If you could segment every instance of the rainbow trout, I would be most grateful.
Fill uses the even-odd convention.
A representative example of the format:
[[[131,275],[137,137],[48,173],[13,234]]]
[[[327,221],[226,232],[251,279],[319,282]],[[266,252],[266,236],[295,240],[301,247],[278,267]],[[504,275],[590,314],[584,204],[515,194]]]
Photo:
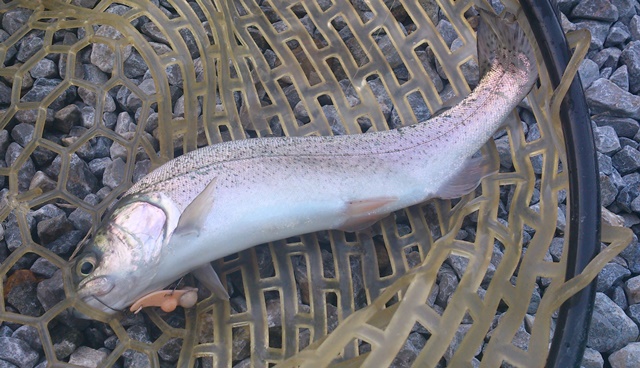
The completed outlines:
[[[477,37],[478,58],[482,77],[474,91],[458,104],[443,114],[421,123],[388,131],[346,136],[259,138],[217,144],[188,153],[162,165],[131,187],[117,204],[77,259],[74,266],[78,296],[91,306],[110,314],[120,311],[190,272],[220,298],[229,298],[210,263],[214,260],[256,245],[305,233],[328,229],[357,230],[368,226],[396,210],[434,198],[455,198],[472,191],[484,177],[492,172],[485,160],[472,158],[502,124],[504,119],[529,92],[538,75],[534,51],[512,15],[506,13],[500,17],[482,10]]]

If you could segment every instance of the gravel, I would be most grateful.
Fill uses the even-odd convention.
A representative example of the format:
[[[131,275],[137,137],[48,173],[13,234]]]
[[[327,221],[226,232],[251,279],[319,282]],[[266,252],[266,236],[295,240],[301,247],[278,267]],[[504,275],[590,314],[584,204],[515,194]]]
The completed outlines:
[[[68,74],[66,57],[52,53],[30,65],[19,86],[22,103],[51,100],[47,109],[20,110],[11,123],[0,129],[0,167],[22,162],[16,182],[21,192],[40,187],[45,192],[56,187],[62,173],[68,193],[95,207],[131,173],[135,183],[152,168],[147,152],[128,152],[115,136],[129,141],[140,131],[157,150],[157,105],[150,106],[147,120],[141,123],[142,100],[126,86],[117,85],[104,96],[97,91],[116,73],[123,73],[145,95],[160,93],[139,50],[125,45],[118,51],[124,63],[121,71],[114,63],[117,51],[102,43],[79,51],[74,72],[86,86],[60,86]],[[602,204],[614,213],[622,216],[637,236],[640,232],[640,16],[640,3],[635,0],[558,0],[565,29],[589,29],[593,36],[590,49],[579,70],[594,126]],[[595,310],[582,367],[639,367],[640,343],[636,343],[640,321],[640,244],[635,240],[618,258],[605,266],[598,277]],[[25,221],[35,242],[63,258],[68,258],[96,219],[82,208],[70,208],[52,202],[19,218],[12,212],[0,226],[0,263],[25,244],[18,230],[18,221]],[[116,348],[117,338],[108,325],[80,321],[61,314],[48,324],[57,359],[82,366],[95,367]],[[34,276],[16,286],[6,295],[7,309],[27,316],[41,316],[66,298],[60,268],[45,258],[27,253],[11,269],[27,270]],[[44,367],[46,362],[36,328],[3,322],[0,326],[0,367]],[[20,66],[39,52],[48,36],[44,31],[24,32],[24,25],[33,12],[18,7],[1,16],[0,43],[23,31],[19,43],[6,49],[5,65]],[[436,310],[444,310],[467,264],[452,256],[438,273],[438,282],[430,299]],[[416,56],[444,100],[454,92],[431,50],[415,49]],[[171,97],[174,119],[184,118],[183,69],[172,63],[165,71]],[[395,128],[402,123],[382,80],[374,76],[366,81],[379,103],[388,127]],[[160,55],[170,50],[171,42],[156,24],[143,17],[131,20]],[[429,337],[425,329],[413,331],[392,365],[402,368],[414,360]],[[154,324],[139,315],[122,322],[131,338],[143,342],[154,342],[159,336]],[[385,32],[372,35],[383,50],[401,84],[409,77],[404,61],[398,58]],[[250,365],[250,333],[239,327],[232,335],[236,368]],[[310,121],[308,108],[301,104],[297,89],[283,78],[282,91],[301,126]],[[431,18],[452,52],[463,45],[452,24],[435,10]],[[366,51],[359,49],[351,30],[337,18],[333,24],[360,66],[370,61]],[[157,354],[163,367],[175,366],[183,341],[174,337],[163,344]],[[556,222],[557,232],[546,257],[558,261],[561,256],[566,219],[563,203]],[[269,336],[282,344],[283,336],[279,302],[268,300],[266,310],[272,321]],[[331,101],[320,101],[320,108],[335,135],[347,134]],[[147,354],[129,349],[118,362],[116,367],[146,367],[150,362]],[[54,33],[54,43],[69,46],[85,36],[85,29],[70,29]],[[514,165],[509,149],[509,136],[495,136],[502,168],[511,169]],[[541,138],[540,131],[525,107],[520,109],[527,142]],[[27,158],[20,156],[38,136],[34,126],[44,123],[42,138],[54,143],[50,148],[39,148]],[[16,80],[7,76],[0,79],[0,110],[7,108]],[[420,121],[432,115],[421,95],[412,94],[406,97]],[[295,274],[304,300],[309,300],[307,265],[300,261]],[[182,36],[197,68],[203,69],[194,36],[183,29]],[[534,286],[528,317],[533,317],[547,285],[543,279]],[[340,84],[346,98],[355,108],[363,97],[345,79]],[[471,87],[477,84],[477,63],[472,59],[460,68]],[[124,41],[120,32],[108,25],[94,26],[96,36]],[[336,327],[338,315],[337,301],[326,303],[330,331]],[[352,260],[353,282],[363,286],[363,261]],[[237,313],[246,308],[245,296],[238,290],[232,294],[232,303]],[[512,343],[525,348],[530,333],[523,324]],[[56,146],[77,147],[68,164],[58,154]],[[85,139],[88,130],[105,128],[117,135]],[[513,191],[506,191],[500,205],[501,221],[505,219]],[[504,253],[497,246],[486,276],[490,278]],[[265,273],[274,275],[272,262],[263,251],[259,257]],[[165,1],[152,1],[170,18],[177,12]],[[458,238],[473,241],[475,229],[465,225]],[[353,298],[357,309],[367,305],[367,295],[360,293]],[[272,68],[280,62],[271,49],[263,51]],[[127,14],[129,7],[115,4],[106,11],[116,14]],[[531,158],[535,173],[542,173],[543,159],[539,156]],[[235,102],[239,114],[250,115],[239,94]],[[539,211],[539,184],[530,203],[532,211]],[[407,261],[412,266],[421,260],[420,252],[407,253]],[[321,35],[306,15],[306,25],[312,38]],[[453,344],[459,343],[469,325],[460,325]],[[9,184],[7,177],[0,174],[0,199]],[[275,136],[284,134],[277,121],[268,124]],[[74,5],[93,7],[96,0],[73,0]],[[324,270],[325,278],[336,274],[329,261]],[[135,160],[134,173],[125,172],[127,160]],[[412,233],[408,224],[398,224],[398,232]],[[195,116],[201,116],[203,103],[194,104]],[[414,28],[401,23],[400,30],[410,35]],[[360,125],[364,132],[373,125],[363,118]],[[273,25],[280,30],[288,27],[282,20]],[[201,22],[207,21],[198,6],[196,12]],[[267,11],[268,18],[275,22],[276,15]],[[524,232],[525,244],[533,234]],[[389,260],[381,268],[392,269]],[[228,75],[233,79],[237,71],[231,70]],[[325,259],[333,256],[323,249]],[[428,8],[433,1],[422,1]],[[294,50],[301,44],[293,41]]]

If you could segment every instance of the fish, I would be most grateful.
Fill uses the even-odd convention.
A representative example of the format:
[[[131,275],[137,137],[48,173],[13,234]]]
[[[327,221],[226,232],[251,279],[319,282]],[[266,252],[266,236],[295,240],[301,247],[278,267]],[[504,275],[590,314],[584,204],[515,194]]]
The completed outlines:
[[[138,181],[119,200],[74,261],[72,267],[77,295],[86,304],[109,315],[117,313],[132,305],[144,306],[145,296],[166,297],[162,289],[189,273],[220,299],[228,299],[229,295],[211,265],[212,261],[256,245],[322,230],[358,231],[371,225],[394,211],[435,198],[456,198],[473,191],[483,178],[496,172],[495,165],[476,153],[503,124],[504,120],[530,91],[538,77],[535,51],[514,15],[504,11],[499,15],[479,8],[480,18],[477,33],[478,65],[482,76],[476,88],[462,101],[445,112],[420,123],[391,130],[352,135],[256,138],[220,143],[192,151],[167,162]],[[179,302],[171,300],[164,304],[173,308]]]

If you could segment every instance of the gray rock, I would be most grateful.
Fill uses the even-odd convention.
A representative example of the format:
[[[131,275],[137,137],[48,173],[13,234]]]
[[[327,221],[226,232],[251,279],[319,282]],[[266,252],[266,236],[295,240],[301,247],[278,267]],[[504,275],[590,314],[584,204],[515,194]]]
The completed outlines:
[[[31,124],[35,124],[38,118],[39,113],[38,110],[31,109],[29,110],[21,110],[17,112],[14,116],[19,122],[24,123]],[[47,108],[47,114],[45,117],[45,123],[50,124],[53,120],[53,110]]]
[[[635,341],[638,336],[638,326],[612,301],[604,293],[597,293],[588,338],[587,346],[588,346],[600,352],[612,352],[624,347],[628,342]]]
[[[639,196],[634,199],[633,200],[630,205],[631,210],[637,213],[640,213],[640,196]]]
[[[589,50],[600,50],[602,49],[607,36],[609,32],[610,22],[607,22],[595,20],[580,20],[574,23],[577,29],[586,29],[590,31],[592,36]]]
[[[342,135],[347,134],[343,124],[342,125],[342,120],[336,109],[334,105],[326,105],[322,106],[322,110],[327,119],[328,122],[334,135]]]
[[[615,285],[619,283],[625,278],[631,275],[631,272],[627,269],[619,264],[611,262],[605,265],[598,275],[597,282],[597,291],[599,292],[608,293],[611,288]]]
[[[107,129],[112,130],[114,129],[117,122],[117,115],[113,112],[108,112],[108,111],[103,114],[102,121],[104,125]]]
[[[125,76],[128,78],[135,78],[142,77],[149,68],[146,63],[142,57],[137,51],[133,50],[129,56],[125,61],[123,67]]]
[[[36,260],[30,269],[33,273],[39,276],[46,278],[51,278],[58,269],[58,267],[52,263],[45,257],[41,257]]]
[[[73,0],[71,1],[72,5],[73,5],[85,8],[90,8],[90,9],[94,8],[98,0]]]
[[[632,212],[631,205],[632,201],[640,194],[640,181],[635,181],[632,183],[627,183],[625,187],[624,183],[616,199],[616,204],[623,210],[627,212]],[[637,179],[637,175],[633,177]]]
[[[83,79],[92,84],[97,86],[101,86],[105,84],[109,79],[109,75],[96,66],[91,64],[83,64],[82,66],[84,77]]]
[[[622,118],[614,117],[603,115],[599,115],[592,118],[598,126],[609,126],[613,128],[616,132],[619,137],[634,138],[640,129],[640,124],[636,120],[629,118]]]
[[[613,68],[611,67],[606,67],[602,69],[600,73],[600,78],[609,79],[612,74],[613,70]]]
[[[102,157],[104,158],[98,158],[94,159],[89,162],[89,168],[94,176],[97,178],[102,178],[104,173],[104,172],[108,166],[110,166],[112,162],[111,158],[107,157]]]
[[[602,173],[600,175],[600,182],[601,202],[602,206],[606,207],[612,204],[615,200],[618,194],[618,190],[616,186],[613,182],[610,177]]]
[[[43,44],[43,40],[40,36],[40,33],[37,32],[29,34],[20,41],[18,51],[16,55],[17,60],[23,63],[27,61],[39,51],[42,49]]]
[[[621,146],[617,135],[615,131],[612,127],[605,126],[594,128],[594,137],[597,150],[603,154],[612,155],[620,150]]]
[[[629,77],[627,65],[623,65],[614,72],[608,79],[615,84],[623,90],[628,91],[629,89]]]
[[[80,346],[70,355],[69,362],[71,364],[79,365],[79,366],[91,368],[96,368],[101,367],[102,361],[109,355],[105,352],[100,350],[96,350],[86,346]]]
[[[616,286],[613,289],[612,293],[611,291],[611,298],[621,309],[625,310],[628,308],[628,304],[627,300],[626,295],[623,288],[620,286]]]
[[[59,255],[66,255],[72,251],[82,239],[84,235],[81,231],[76,230],[72,230],[63,234],[55,240],[45,246],[53,252]]]
[[[18,173],[18,184],[20,191],[24,191],[28,190],[32,177],[34,176],[36,171],[35,166],[31,158],[27,158],[24,162]],[[8,146],[5,158],[7,166],[13,166],[13,165],[22,153],[23,149],[18,143],[12,142]]]
[[[96,118],[95,113],[95,108],[91,106],[83,106],[80,110],[82,118],[81,122],[81,126],[85,128],[90,128],[94,126]]]
[[[98,101],[96,93],[91,90],[80,87],[78,90],[78,94],[86,105],[93,106],[93,107],[97,106]],[[103,110],[107,112],[111,112],[115,111],[116,107],[115,102],[111,96],[107,94],[104,99]]]
[[[57,66],[55,62],[49,59],[45,58],[39,61],[33,68],[31,68],[29,72],[32,78],[36,79],[39,78],[54,78],[58,77]]]
[[[607,112],[615,116],[622,117],[630,117],[637,120],[640,119],[640,97],[625,91],[607,79],[602,78],[593,82],[590,88],[586,90],[585,94],[588,103],[593,113],[598,113]]]
[[[640,304],[636,304],[632,305],[629,305],[628,310],[628,314],[631,319],[638,325],[640,325]]]
[[[636,15],[634,15],[629,23],[629,30],[633,41],[640,41],[640,16]]]
[[[11,103],[11,100],[12,88],[5,85],[4,83],[0,82],[0,104],[3,104],[7,105]]]
[[[2,28],[10,34],[14,34],[17,30],[24,26],[33,12],[33,10],[22,8],[17,8],[12,10],[7,11],[2,18]]]
[[[621,257],[627,261],[627,264],[630,271],[635,274],[640,274],[640,245],[636,236],[635,235],[630,245],[625,248],[620,254]],[[630,224],[625,224],[628,226]]]
[[[169,45],[169,41],[155,23],[151,22],[147,22],[141,26],[142,33],[148,36],[153,40],[160,43]]]
[[[572,9],[576,6],[579,1],[580,0],[557,0],[557,5],[559,10],[564,14],[570,14]]]
[[[400,349],[392,362],[389,366],[389,368],[398,368],[411,366],[418,356],[426,343],[426,340],[421,334],[416,332],[409,333],[409,335],[404,345]]]
[[[598,64],[599,68],[603,68],[610,67],[612,68],[617,67],[618,63],[622,50],[615,47],[609,47],[611,48],[606,48],[598,52],[595,56],[591,57],[592,60]]]
[[[620,350],[615,352],[609,356],[608,360],[612,368],[635,368],[640,366],[640,342],[635,342],[629,344]]]
[[[97,43],[93,43],[90,59],[92,64],[96,66],[106,73],[111,73],[113,70],[115,58],[114,52],[110,47],[105,44]],[[107,25],[102,25],[95,32],[96,36],[99,36],[116,40],[122,38],[122,34],[114,27]],[[131,47],[126,47],[124,51],[123,59],[126,60],[131,52]]]
[[[626,45],[626,46],[620,55],[620,62],[627,66],[629,75],[629,91],[635,94],[640,91],[640,41],[633,41]],[[636,120],[638,119],[636,116]]]
[[[71,222],[70,223],[66,216],[64,213],[58,216],[44,220],[39,222],[37,226],[37,233],[40,240],[45,246],[57,239],[64,234],[69,232],[69,231],[73,230],[73,226]]]
[[[151,367],[151,363],[148,356],[146,354],[136,351],[132,350],[128,350],[123,354],[124,360],[124,368],[146,368]]]
[[[179,358],[182,346],[182,338],[172,338],[158,350],[158,355],[162,360],[170,362],[176,362]]]
[[[181,87],[183,83],[183,78],[182,74],[181,69],[178,64],[171,64],[165,69],[166,73],[167,79],[170,85],[178,86]]]
[[[622,23],[627,24],[630,22],[631,17],[633,17],[636,13],[635,5],[636,1],[634,0],[611,0],[612,4],[617,7],[619,15],[619,19]]]
[[[56,112],[54,117],[53,128],[63,133],[68,134],[73,126],[81,125],[80,124],[82,120],[82,115],[80,110],[77,105],[72,104],[67,106]]]
[[[85,234],[91,229],[92,225],[92,217],[90,213],[81,208],[78,208],[71,213],[68,218],[75,228],[79,230],[80,232]]]
[[[123,158],[118,157],[111,162],[106,168],[104,172],[102,181],[104,185],[112,189],[116,188],[118,186],[123,182],[125,178],[125,174],[126,164],[122,159]]]
[[[450,47],[455,39],[458,38],[458,35],[451,23],[445,19],[441,19],[437,24],[436,28],[444,40],[448,47]]]
[[[615,168],[623,175],[636,171],[640,166],[640,151],[631,147],[632,146],[626,146],[617,153],[612,157],[612,163]]]
[[[142,91],[142,92],[148,96],[155,95],[156,91],[155,83],[153,79],[147,79],[140,83],[139,87]],[[134,94],[130,94],[127,98],[126,106],[129,111],[134,111],[142,106],[142,101],[140,97]]]
[[[11,337],[12,333],[13,335],[13,331],[11,328],[4,324],[3,324],[1,325],[0,326],[0,337]]]
[[[135,183],[142,179],[142,178],[150,172],[151,168],[151,161],[147,159],[140,161],[136,162],[132,178],[132,182]]]
[[[613,22],[617,21],[619,16],[617,7],[608,0],[581,0],[573,9],[570,14],[574,18],[588,19],[599,20],[609,22]]]
[[[36,297],[36,293],[37,283],[30,281],[26,281],[13,287],[7,295],[7,302],[18,310],[20,314],[37,317],[43,315],[43,309]]]
[[[4,157],[10,143],[9,138],[9,132],[6,130],[0,130],[0,156]]]
[[[598,167],[600,170],[600,174],[611,175],[613,172],[613,164],[611,161],[611,157],[608,156],[599,152],[596,152],[598,159]]]
[[[136,125],[130,114],[126,112],[121,112],[123,113],[118,114],[114,131],[119,134],[127,132],[136,132]]]
[[[455,272],[452,268],[448,267],[442,267],[438,272],[438,279],[439,291],[438,295],[436,299],[436,304],[444,308],[448,303],[449,299],[455,291],[459,283]]]
[[[640,276],[636,276],[626,281],[624,287],[627,296],[628,302],[631,305],[640,303]]]
[[[604,360],[601,354],[597,351],[593,349],[587,347],[584,352],[583,357],[581,364],[581,368],[603,368],[604,364]]]
[[[91,172],[87,164],[75,154],[70,154],[70,169],[68,173],[67,183],[66,187],[70,194],[72,194],[80,198],[84,198],[85,196],[98,190],[98,180]],[[51,177],[57,179],[60,172],[61,160],[60,156],[57,156],[49,167],[45,171],[46,174]]]
[[[12,252],[22,245],[22,240],[18,223],[15,215],[13,212],[8,215],[7,221],[5,225],[5,233],[4,235],[8,250]],[[27,215],[26,218],[28,227],[29,227],[28,231],[32,232],[35,231],[36,225],[36,221],[31,215]]]
[[[151,340],[148,329],[146,327],[139,325],[134,325],[127,329],[127,334],[131,339],[142,342],[151,343]]]
[[[33,125],[29,124],[21,123],[15,126],[11,131],[11,135],[15,142],[19,143],[23,147],[27,145],[33,138],[35,129]]]
[[[9,65],[8,64],[13,57],[14,57],[17,52],[17,49],[15,45],[11,45],[5,49],[5,64]],[[9,38],[10,34],[4,31],[5,30],[0,29],[0,42],[3,42]],[[25,82],[23,79],[23,83]]]
[[[622,137],[620,139],[619,137],[620,144],[622,148],[628,146],[634,149],[638,149],[638,147],[640,147],[639,143],[634,140],[628,138]]]
[[[62,81],[54,78],[50,79],[40,78],[35,81],[33,86],[21,99],[22,102],[40,102],[52,92]],[[56,93],[60,93],[48,107],[54,110],[58,110],[65,106],[70,102],[74,100],[76,96],[76,86],[72,86],[60,92]]]
[[[604,45],[606,47],[618,46],[622,45],[629,40],[631,36],[629,30],[626,25],[620,22],[617,22],[612,26],[606,39]]]
[[[0,359],[13,364],[21,368],[31,368],[35,366],[39,358],[39,354],[34,350],[24,341],[11,337],[0,337],[0,344],[3,348],[0,351]]]
[[[472,59],[460,65],[460,69],[467,83],[473,89],[478,83],[480,78],[479,71],[479,67],[475,59]],[[458,38],[452,43],[451,48],[452,52],[455,51],[464,46],[464,42],[459,38]]]
[[[46,311],[50,309],[58,303],[65,299],[65,295],[62,277],[62,270],[57,270],[51,278],[40,282],[37,286],[37,299],[45,310]]]
[[[14,331],[11,337],[19,339],[28,343],[31,348],[38,352],[42,352],[43,347],[41,342],[37,328],[29,325],[23,325]]]
[[[82,332],[74,328],[60,324],[51,330],[51,337],[56,357],[59,360],[67,358],[84,342],[84,338]]]
[[[174,116],[184,116],[185,108],[185,102],[184,100],[185,96],[183,95],[178,98],[174,106]],[[195,101],[195,110],[191,112],[196,116],[200,116],[202,112],[202,108],[199,102]]]
[[[599,66],[592,60],[587,58],[582,61],[580,66],[578,70],[580,78],[582,82],[583,88],[586,89],[591,86],[592,83],[600,77]]]

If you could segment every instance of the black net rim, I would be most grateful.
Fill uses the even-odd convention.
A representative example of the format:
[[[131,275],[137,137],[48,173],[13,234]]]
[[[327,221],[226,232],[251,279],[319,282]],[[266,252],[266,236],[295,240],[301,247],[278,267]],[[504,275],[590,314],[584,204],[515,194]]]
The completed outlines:
[[[568,225],[571,230],[568,240],[568,257],[565,277],[568,280],[580,274],[586,266],[599,252],[600,238],[600,220],[601,214],[598,169],[594,139],[585,97],[580,78],[576,75],[563,101],[560,111],[561,127],[565,138],[566,162],[569,174],[569,191],[571,198],[569,205],[570,216]],[[580,365],[586,345],[596,291],[596,278],[591,284],[568,299],[560,309],[555,332],[546,365],[548,367],[571,367]],[[560,17],[556,2],[549,0],[521,0],[520,4],[530,24],[539,47],[554,89],[558,86],[571,57],[570,51],[560,21]]]

